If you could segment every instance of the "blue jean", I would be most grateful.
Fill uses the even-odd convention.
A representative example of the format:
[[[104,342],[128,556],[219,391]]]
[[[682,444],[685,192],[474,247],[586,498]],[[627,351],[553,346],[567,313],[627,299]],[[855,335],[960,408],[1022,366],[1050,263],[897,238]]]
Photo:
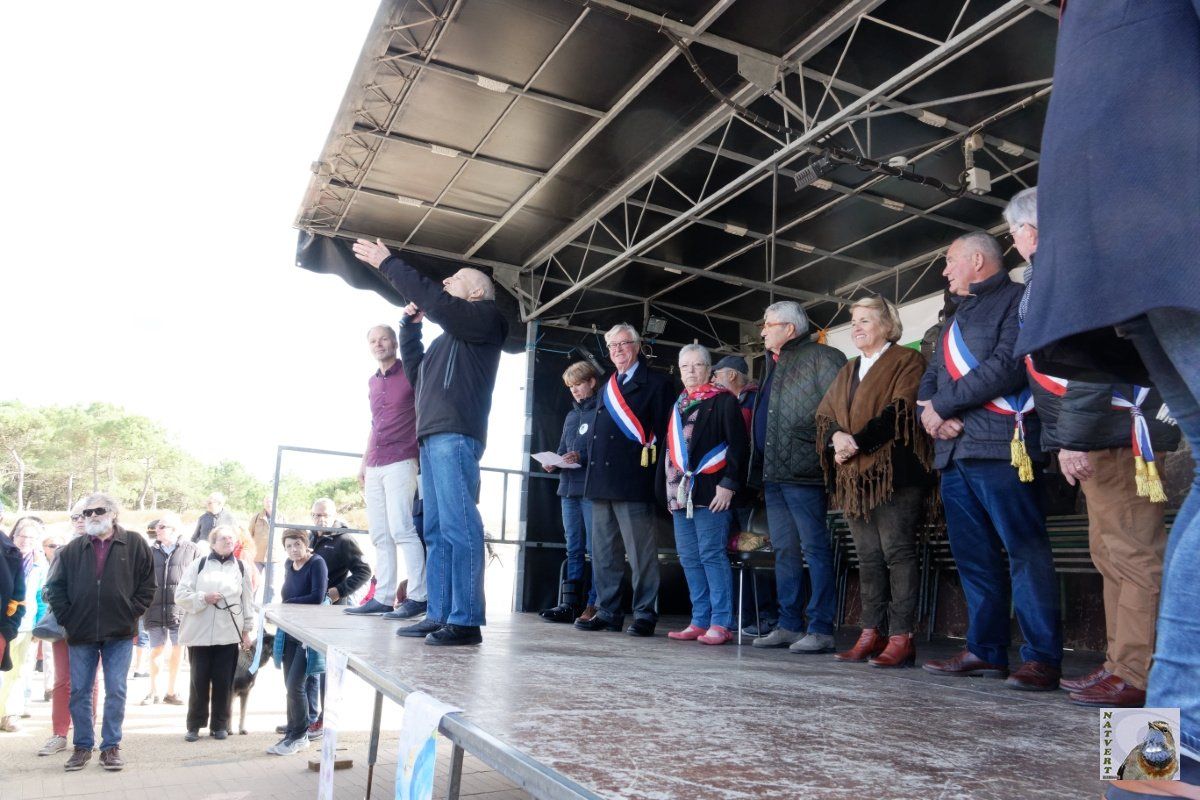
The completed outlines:
[[[765,498],[772,545],[775,555],[776,588],[779,602],[779,626],[786,630],[833,635],[836,610],[836,597],[832,550],[826,521],[827,497],[822,486],[765,482]],[[806,609],[802,611],[801,604],[805,560],[808,565],[812,591]]]
[[[1196,472],[1187,497],[1176,517],[1168,539],[1160,599],[1155,652],[1148,683],[1146,707],[1179,707],[1181,715],[1181,741],[1194,755],[1200,752],[1200,617],[1196,616],[1200,601],[1200,470]],[[1151,310],[1148,324],[1125,326],[1149,370],[1155,384],[1200,463],[1200,314],[1173,309]]]
[[[688,519],[685,511],[672,512],[676,547],[688,586],[692,608],[691,623],[698,627],[707,628],[711,625],[733,628],[732,577],[730,564],[726,551],[732,514],[729,510],[717,513],[702,507],[694,509],[694,518]]]
[[[1008,665],[1010,586],[1012,601],[1025,642],[1020,651],[1023,661],[1036,661],[1058,667],[1063,659],[1058,585],[1040,497],[1040,472],[1031,483],[1021,483],[1016,470],[1006,461],[986,459],[955,459],[941,472],[941,490],[950,544],[968,607],[968,650],[983,660],[1000,666]],[[1009,572],[1005,572],[1002,546],[1008,553]]]
[[[127,677],[132,658],[133,641],[131,637],[77,645],[69,645],[69,665],[71,685],[69,708],[74,726],[73,747],[91,749],[95,746],[94,722],[92,698],[98,665],[103,664],[105,696],[100,748],[104,750],[120,744],[126,701]]]
[[[596,595],[594,581],[591,575],[587,558],[591,551],[591,531],[592,505],[590,500],[580,497],[561,497],[561,506],[567,553],[566,580],[583,581],[586,575],[588,587],[587,605],[596,606]]]
[[[318,700],[322,675],[313,675],[306,676],[304,684],[304,692],[306,700],[307,712],[307,721],[309,725],[315,723],[320,717],[321,713]]]
[[[464,626],[485,626],[484,571],[484,528],[476,503],[480,486],[479,461],[485,448],[479,440],[459,433],[440,433],[425,437],[420,444],[420,459],[424,509],[424,530],[427,553],[428,607],[426,620]]]
[[[285,641],[282,661],[287,699],[287,727],[285,738],[291,740],[305,736],[309,722],[309,703],[306,674],[307,662],[307,653],[300,642],[289,635]]]

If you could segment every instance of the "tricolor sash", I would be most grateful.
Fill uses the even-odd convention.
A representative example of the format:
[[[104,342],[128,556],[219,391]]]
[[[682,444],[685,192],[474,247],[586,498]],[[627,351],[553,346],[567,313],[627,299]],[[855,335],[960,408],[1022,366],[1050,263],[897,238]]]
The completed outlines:
[[[618,379],[618,374],[614,373],[606,384],[604,392],[604,404],[617,427],[626,437],[642,446],[641,466],[645,467],[656,461],[656,438],[653,432],[647,433],[623,397]]]
[[[1138,496],[1149,498],[1151,502],[1165,502],[1167,498],[1156,466],[1148,424],[1144,417],[1141,407],[1150,391],[1150,387],[1135,386],[1133,388],[1133,399],[1128,399],[1118,390],[1114,389],[1112,399],[1112,408],[1117,409],[1128,409],[1132,420],[1132,430],[1131,434],[1135,465],[1135,478]]]
[[[694,475],[699,474],[715,474],[726,467],[727,444],[723,442],[717,445],[701,458],[694,469],[687,469],[690,462],[687,444],[683,431],[682,415],[679,408],[679,401],[672,405],[672,413],[667,432],[667,442],[669,458],[674,465],[683,475],[675,499],[681,506],[685,506],[687,518],[692,518],[694,509],[692,497],[694,486]]]
[[[1068,380],[1046,374],[1037,370],[1034,365],[1030,355],[1026,355],[1025,360],[1027,371],[1031,379],[1047,392],[1059,398],[1065,396],[1068,385]]]
[[[1025,444],[1024,416],[1034,411],[1034,400],[1031,392],[1027,387],[1016,394],[994,398],[984,403],[983,407],[994,413],[1015,416],[1014,434],[1011,444],[1011,463],[1018,471],[1021,482],[1033,481],[1032,463]],[[957,381],[977,367],[979,363],[967,346],[957,319],[952,319],[944,334],[942,350],[947,371],[953,380]]]

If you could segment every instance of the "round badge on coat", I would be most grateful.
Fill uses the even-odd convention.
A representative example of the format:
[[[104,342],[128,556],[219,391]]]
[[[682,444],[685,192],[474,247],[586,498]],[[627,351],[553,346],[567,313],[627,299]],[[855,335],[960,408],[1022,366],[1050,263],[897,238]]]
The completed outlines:
[[[586,434],[589,428],[588,424],[585,422],[580,425],[578,429],[578,435],[582,435]]]

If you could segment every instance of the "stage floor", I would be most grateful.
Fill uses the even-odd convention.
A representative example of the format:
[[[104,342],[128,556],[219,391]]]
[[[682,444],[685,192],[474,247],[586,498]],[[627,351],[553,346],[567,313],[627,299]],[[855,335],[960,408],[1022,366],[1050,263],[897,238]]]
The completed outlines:
[[[863,664],[840,664],[830,655],[804,656],[731,644],[717,647],[668,640],[664,632],[687,622],[666,617],[651,640],[614,633],[587,633],[545,622],[532,614],[493,614],[478,648],[432,648],[420,640],[394,636],[396,625],[377,618],[350,618],[339,607],[273,606],[270,613],[292,630],[308,632],[317,647],[336,646],[395,685],[425,692],[464,709],[467,720],[554,771],[603,797],[660,800],[671,798],[922,798],[1020,800],[1099,797],[1099,712],[1071,705],[1064,692],[1030,693],[1009,690],[997,678],[941,678],[918,669],[882,670]],[[955,653],[961,642],[920,644],[917,660]],[[1095,667],[1097,658],[1068,655],[1065,668],[1072,675]],[[857,629],[838,637],[849,645]]]

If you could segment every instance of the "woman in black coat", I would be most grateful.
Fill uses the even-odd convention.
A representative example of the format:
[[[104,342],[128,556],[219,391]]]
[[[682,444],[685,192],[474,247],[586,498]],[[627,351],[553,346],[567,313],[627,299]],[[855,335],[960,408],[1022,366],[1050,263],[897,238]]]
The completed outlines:
[[[678,555],[688,584],[692,608],[691,622],[684,630],[668,632],[668,638],[717,645],[731,641],[733,621],[732,576],[726,546],[734,522],[730,505],[736,491],[741,488],[739,477],[744,474],[749,445],[744,421],[735,396],[722,387],[711,383],[711,356],[704,346],[692,344],[680,350],[679,365],[684,389],[673,405],[668,423],[666,458],[660,458],[656,491],[671,513]]]

